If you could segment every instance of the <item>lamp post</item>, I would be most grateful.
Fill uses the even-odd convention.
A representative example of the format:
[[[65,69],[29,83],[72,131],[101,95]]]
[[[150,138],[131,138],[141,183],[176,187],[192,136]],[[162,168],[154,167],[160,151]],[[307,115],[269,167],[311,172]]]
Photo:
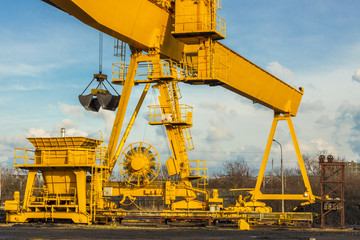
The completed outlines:
[[[273,139],[273,141],[277,143],[278,144],[279,144],[281,152],[281,179],[282,191],[282,195],[284,195],[284,181],[283,166],[282,148],[282,146],[277,140]],[[284,213],[284,200],[282,197],[282,213]]]

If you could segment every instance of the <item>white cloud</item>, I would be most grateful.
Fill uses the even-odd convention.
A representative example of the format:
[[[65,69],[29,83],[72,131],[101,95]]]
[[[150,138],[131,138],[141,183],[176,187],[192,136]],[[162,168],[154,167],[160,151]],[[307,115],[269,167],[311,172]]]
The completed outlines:
[[[322,128],[324,128],[328,130],[334,125],[334,120],[328,115],[321,115],[315,122],[317,126],[317,127]]]
[[[207,139],[209,142],[226,140],[230,140],[234,138],[233,134],[230,131],[224,124],[223,121],[222,121],[218,119],[212,119],[210,120],[211,126],[208,128],[207,133]]]
[[[352,80],[360,83],[360,68],[359,69],[358,68],[352,77]]]
[[[51,137],[51,136],[50,132],[47,131],[43,129],[30,128],[30,130],[29,128],[25,134],[25,137]]]
[[[312,139],[309,143],[313,145],[313,151],[311,152],[318,152],[325,151],[329,153],[329,154],[338,155],[338,152],[336,147],[327,141],[323,139],[319,138],[315,139]]]
[[[314,112],[318,113],[323,111],[325,109],[323,101],[319,100],[317,100],[310,102],[308,101],[302,102],[300,106],[300,111],[303,113],[310,112]]]
[[[54,69],[57,66],[54,64],[50,64],[32,65],[20,63],[18,64],[0,64],[0,77],[19,77],[17,76],[26,77],[36,77],[47,71]]]
[[[234,118],[238,116],[238,114],[236,110],[234,109],[228,109],[227,104],[223,103],[204,102],[201,102],[199,105],[199,109],[207,109],[212,111],[216,113],[218,116],[222,117],[230,117]]]
[[[205,102],[201,102],[199,105],[200,108],[209,109],[215,111],[217,113],[226,113],[227,109],[226,105],[222,103],[217,103]]]
[[[64,114],[69,116],[70,117],[74,117],[78,119],[83,119],[84,115],[84,111],[85,112],[83,107],[76,105],[75,106],[59,103],[60,109]]]
[[[85,137],[89,135],[85,132],[78,129],[77,128],[76,124],[70,119],[65,119],[58,123],[55,124],[51,133],[52,136],[56,137],[60,136],[60,132],[61,128],[65,128],[66,134],[65,132],[65,136],[83,136]]]
[[[335,139],[339,144],[346,143],[351,150],[359,156],[360,156],[360,141],[357,139],[360,139],[360,105],[354,105],[348,102],[344,102],[339,108],[335,120],[335,130],[333,134]],[[341,129],[341,131],[338,130]]]
[[[12,165],[12,164],[14,160],[14,148],[27,147],[32,147],[32,144],[25,138],[32,137],[49,137],[49,133],[48,133],[43,129],[39,129],[31,128],[23,132],[12,135],[2,135],[0,139],[0,162],[10,165]]]
[[[11,164],[13,160],[14,152],[14,148],[27,147],[34,147],[27,140],[26,138],[39,137],[47,138],[48,137],[60,137],[60,130],[63,126],[66,130],[66,136],[82,136],[87,137],[88,135],[86,132],[79,130],[74,122],[70,119],[65,119],[60,122],[55,123],[51,131],[41,128],[30,128],[14,135],[2,135],[0,139],[0,162],[5,162]]]
[[[270,73],[274,75],[280,79],[284,81],[289,81],[293,79],[294,77],[294,73],[289,69],[281,65],[279,62],[275,61],[274,62],[270,62],[266,68]]]
[[[74,134],[77,135],[83,136],[87,136],[89,135],[85,132],[78,130],[75,129],[75,124],[72,120],[69,119],[73,118],[75,118],[79,120],[83,120],[85,118],[94,118],[101,119],[103,120],[105,124],[105,128],[104,137],[105,137],[110,134],[111,131],[114,123],[115,117],[115,112],[101,109],[97,112],[86,111],[82,106],[76,105],[69,105],[61,103],[59,103],[60,108],[62,112],[66,115],[70,117],[71,118],[67,119],[63,120],[59,126],[57,126],[58,132],[60,131],[61,125],[67,129],[67,133],[70,135]]]
[[[90,112],[93,117],[103,119],[105,123],[105,131],[109,133],[110,132],[111,132],[114,122],[115,118],[115,112],[101,109],[100,108],[99,112]]]

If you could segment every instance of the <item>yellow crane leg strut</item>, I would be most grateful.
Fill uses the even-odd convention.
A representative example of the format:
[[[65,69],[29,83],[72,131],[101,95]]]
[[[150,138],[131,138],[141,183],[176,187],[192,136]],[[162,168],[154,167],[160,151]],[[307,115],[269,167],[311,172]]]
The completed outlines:
[[[291,118],[290,114],[280,115],[279,113],[275,113],[272,125],[267,143],[262,162],[256,184],[255,189],[249,191],[252,195],[251,199],[254,201],[259,200],[303,200],[307,201],[311,203],[315,201],[315,196],[313,195],[308,177],[300,150]],[[264,175],[270,151],[278,122],[282,120],[286,120],[287,121],[290,132],[298,161],[302,176],[306,190],[303,194],[262,194],[260,190]]]
[[[115,163],[117,160],[122,150],[128,136],[134,123],[137,116],[144,100],[149,89],[151,84],[149,83],[145,85],[143,92],[135,109],[131,118],[125,131],[117,149],[115,153],[114,158],[110,161]],[[114,165],[113,163],[111,166],[110,172],[112,172]]]
[[[107,154],[108,160],[108,164],[110,170],[114,167],[115,162],[111,161],[114,159],[114,155],[118,141],[121,130],[125,116],[128,104],[132,89],[134,85],[134,81],[138,64],[137,58],[142,54],[138,52],[132,54],[127,74],[124,84],[121,96],[117,113],[115,119],[109,142]],[[110,176],[111,172],[109,170],[107,178],[111,177]]]
[[[35,178],[38,171],[37,169],[33,170],[29,170],[27,178],[26,189],[24,197],[23,209],[26,210],[28,209],[28,205],[30,198],[33,193],[34,188],[35,184]]]

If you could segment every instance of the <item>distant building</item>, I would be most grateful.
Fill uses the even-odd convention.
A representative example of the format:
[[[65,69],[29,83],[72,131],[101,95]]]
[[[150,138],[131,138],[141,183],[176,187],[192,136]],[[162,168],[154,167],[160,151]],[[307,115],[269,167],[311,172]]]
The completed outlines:
[[[360,163],[358,162],[350,161],[352,162],[345,162],[345,175],[346,177],[355,176],[360,176]]]

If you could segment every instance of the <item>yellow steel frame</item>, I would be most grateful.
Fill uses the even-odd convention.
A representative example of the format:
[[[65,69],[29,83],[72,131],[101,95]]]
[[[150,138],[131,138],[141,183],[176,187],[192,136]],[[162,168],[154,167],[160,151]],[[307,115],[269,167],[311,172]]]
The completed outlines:
[[[111,188],[111,196],[123,196],[121,203],[125,204],[126,198],[133,202],[136,196],[153,196],[164,197],[166,205],[171,205],[171,209],[204,209],[207,204],[195,200],[196,196],[196,192],[204,194],[206,202],[209,198],[208,192],[201,189],[193,187],[190,180],[195,179],[203,179],[202,187],[206,186],[206,166],[200,169],[199,160],[196,167],[190,167],[191,161],[188,160],[186,151],[194,148],[189,128],[192,126],[192,107],[183,104],[179,104],[178,100],[181,96],[176,80],[179,76],[178,71],[180,68],[176,67],[176,63],[170,60],[160,60],[160,56],[158,52],[154,51],[146,55],[136,51],[132,56],[125,79],[114,80],[123,85],[122,101],[125,103],[129,100],[131,88],[135,82],[140,83],[134,78],[139,74],[147,76],[148,80],[141,83],[147,83],[127,127],[117,148],[116,152],[112,153],[116,146],[119,136],[126,109],[120,102],[113,129],[108,148],[108,160],[109,172],[110,174],[128,136],[150,86],[150,83],[157,83],[153,87],[159,89],[160,94],[159,98],[160,106],[150,106],[149,124],[154,125],[164,125],[168,134],[170,147],[172,150],[174,158],[170,158],[176,166],[174,174],[180,174],[182,180],[178,183],[172,182],[167,182],[161,184],[154,182],[149,185],[143,185],[137,184],[136,188],[104,182],[104,187]],[[146,65],[146,73],[138,73],[137,70],[141,65]],[[177,197],[185,198],[185,200],[176,202]],[[164,115],[171,116],[170,120],[163,119]],[[196,177],[190,174],[197,172]],[[174,170],[168,169],[170,173]]]
[[[112,160],[109,163],[109,173],[111,173],[116,162],[119,157],[121,152],[123,148],[127,138],[130,133],[132,127],[134,123],[144,100],[149,89],[151,84],[149,82],[144,88],[144,89],[137,105],[135,109],[127,127],[117,148],[113,158],[109,158]]]
[[[300,150],[291,118],[290,114],[283,115],[275,113],[269,136],[263,158],[256,184],[255,189],[237,189],[240,190],[245,190],[252,194],[251,201],[263,200],[295,200],[306,201],[312,204],[315,200],[315,197],[312,192],[312,191]],[[305,187],[305,192],[301,194],[263,194],[260,190],[264,176],[268,160],[276,129],[277,125],[279,121],[286,121],[288,125],[292,139],[300,169]]]
[[[221,4],[221,0],[108,0],[104,1],[92,0],[46,0],[90,26],[108,34],[127,43],[131,46],[132,53],[129,67],[123,62],[113,66],[113,82],[124,86],[122,92],[107,151],[76,147],[72,147],[72,139],[64,138],[50,139],[52,138],[32,139],[37,149],[33,157],[25,148],[25,155],[15,157],[15,167],[29,169],[23,208],[19,207],[20,202],[18,193],[14,193],[14,200],[6,202],[7,220],[14,222],[24,222],[30,218],[71,219],[75,222],[90,224],[108,216],[119,216],[124,214],[108,199],[112,196],[122,196],[120,203],[124,204],[126,199],[133,201],[138,196],[161,196],[172,211],[168,216],[185,215],[175,210],[205,210],[208,206],[216,210],[219,218],[240,217],[253,211],[269,213],[272,209],[257,200],[273,199],[298,200],[313,202],[315,198],[312,193],[292,123],[291,117],[296,115],[303,93],[303,89],[297,89],[288,85],[215,40],[225,38],[225,21],[216,14]],[[274,110],[275,114],[255,189],[246,189],[252,194],[251,201],[245,201],[241,195],[235,205],[226,210],[218,211],[223,207],[222,200],[214,190],[211,196],[205,188],[207,166],[200,168],[200,161],[196,161],[197,166],[193,168],[186,152],[194,147],[190,131],[192,124],[192,107],[179,104],[180,94],[178,82],[193,84],[219,85]],[[140,109],[151,83],[155,83],[154,88],[158,89],[160,106],[150,107],[149,124],[156,125],[163,124],[166,130],[172,155],[166,162],[169,175],[179,174],[181,181],[154,182],[133,186],[108,181]],[[303,194],[262,194],[260,189],[277,124],[281,120],[287,120],[306,190]],[[119,139],[133,86],[139,83],[147,83],[119,144]],[[35,179],[38,170],[44,174],[45,186],[39,196],[35,196],[34,192],[39,190],[34,187]],[[193,187],[191,180],[203,180],[204,189]],[[239,220],[240,228],[245,229],[249,227],[247,223]],[[90,186],[87,187],[86,177],[87,173],[91,174]],[[199,194],[204,195],[204,202],[196,200]],[[136,72],[142,67],[146,67],[146,72]],[[21,159],[25,161],[22,165],[16,161]],[[147,79],[134,79],[139,75]],[[35,164],[29,164],[30,158]],[[273,218],[287,217],[280,215]],[[96,141],[91,144],[99,145]]]
[[[103,174],[104,170],[108,168],[104,166],[104,160],[105,154],[104,147],[98,146],[102,141],[81,137],[63,137],[59,138],[29,138],[29,141],[33,143],[35,150],[31,148],[15,149],[15,155],[14,166],[28,170],[27,181],[22,208],[20,209],[19,195],[15,193],[13,201],[8,202],[6,209],[8,222],[25,222],[31,219],[43,219],[52,221],[55,219],[70,219],[76,223],[90,224],[96,220],[96,211],[109,208],[109,204],[102,194]],[[43,187],[35,187],[35,181],[36,177],[39,172],[43,175]],[[87,188],[87,173],[91,174],[90,188]]]

